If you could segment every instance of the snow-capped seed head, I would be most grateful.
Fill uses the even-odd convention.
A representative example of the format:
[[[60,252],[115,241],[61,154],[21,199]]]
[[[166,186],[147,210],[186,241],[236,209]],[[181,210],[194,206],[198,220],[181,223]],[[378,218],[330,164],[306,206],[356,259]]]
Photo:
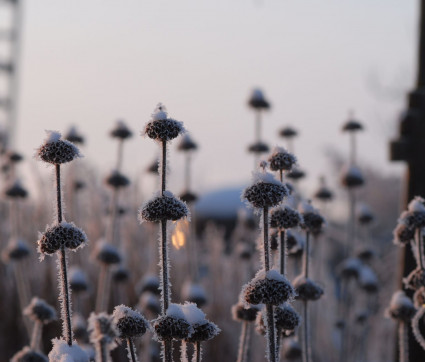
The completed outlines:
[[[182,121],[180,122],[168,117],[167,113],[161,103],[157,107],[152,115],[151,120],[145,127],[144,132],[148,137],[157,141],[164,142],[170,141],[175,138],[179,135],[185,132]]]
[[[115,169],[105,180],[106,184],[111,187],[116,189],[125,187],[129,185],[130,184],[130,180],[124,175]]]
[[[75,293],[79,293],[87,291],[89,286],[88,284],[87,277],[83,270],[75,266],[74,266],[69,269],[69,282],[71,290]]]
[[[125,123],[121,120],[117,120],[114,128],[111,130],[110,135],[111,137],[116,138],[123,140],[132,137],[132,133]]]
[[[357,252],[357,258],[358,258],[363,262],[368,262],[375,258],[377,256],[377,252],[372,248],[368,247],[364,247]]]
[[[117,283],[124,283],[128,281],[130,277],[130,272],[127,268],[122,265],[120,265],[112,270],[112,280]]]
[[[240,302],[234,305],[233,305],[231,309],[233,320],[238,321],[242,321],[251,322],[255,321],[257,314],[260,310],[258,306],[251,305],[248,307],[246,307],[245,303]]]
[[[287,229],[294,228],[298,226],[302,222],[302,218],[299,212],[295,210],[288,206],[283,206],[285,207],[280,207],[272,210],[270,218],[270,225],[272,228]]]
[[[413,210],[415,211],[404,211],[401,215],[398,221],[399,223],[403,223],[407,225],[408,227],[413,229],[425,227],[425,212],[423,211],[419,211]]]
[[[139,218],[140,222],[146,221],[153,222],[158,222],[166,220],[170,220],[175,221],[188,216],[189,215],[189,211],[186,204],[178,199],[170,192],[166,192],[161,196],[157,196],[143,205],[139,211]]]
[[[279,133],[280,136],[284,138],[293,138],[297,136],[298,134],[298,132],[293,128],[289,126],[282,128]]]
[[[379,281],[377,276],[373,269],[366,265],[362,265],[360,269],[359,278],[359,284],[362,289],[368,293],[375,293],[378,291],[379,287]]]
[[[266,143],[259,141],[252,144],[248,147],[248,151],[252,153],[259,154],[264,153],[268,153],[270,149],[269,150],[269,146]]]
[[[425,213],[425,199],[419,196],[415,196],[410,202],[408,205],[408,206],[407,210],[411,212],[420,212]]]
[[[160,283],[159,278],[155,275],[146,275],[143,279],[139,281],[136,287],[136,289],[139,295],[146,292],[150,292],[156,295],[160,295]]]
[[[149,312],[152,314],[156,316],[160,314],[161,309],[158,298],[152,293],[151,292],[147,292],[142,295],[139,300],[139,305],[142,311]]]
[[[353,278],[358,278],[360,275],[362,266],[363,266],[361,261],[360,259],[351,257],[352,258],[348,258],[341,263],[342,264],[338,266],[338,272],[341,277],[346,279]]]
[[[281,203],[288,194],[288,190],[283,184],[276,180],[272,174],[265,172],[257,172],[253,174],[253,184],[245,189],[242,194],[242,199],[246,200],[255,208],[274,207]]]
[[[297,181],[305,177],[306,175],[306,173],[304,171],[297,167],[294,167],[291,171],[286,174],[286,177],[292,180]]]
[[[358,206],[356,212],[357,216],[356,214],[358,220],[361,225],[368,225],[373,221],[375,217],[369,206],[363,203]]]
[[[280,329],[287,330],[293,330],[300,325],[301,319],[299,315],[291,305],[287,303],[283,303],[285,304],[279,306],[274,309],[276,327]]]
[[[276,270],[270,270],[266,273],[261,269],[254,278],[249,283],[244,286],[243,291],[245,301],[250,304],[261,304],[278,305],[294,298],[295,296],[295,291],[290,282]]]
[[[327,187],[326,182],[324,177],[322,176],[320,179],[320,185],[316,192],[315,191],[314,196],[315,198],[324,202],[331,201],[333,198],[333,192]]]
[[[145,334],[149,327],[149,323],[139,312],[132,309],[128,307],[123,305],[119,305],[114,308],[113,316],[116,327],[118,331],[118,337],[122,339],[140,337]]]
[[[23,314],[27,316],[34,321],[38,321],[44,324],[46,324],[56,319],[56,313],[55,309],[51,306],[44,300],[37,297],[33,297],[29,305],[24,309]]]
[[[28,195],[28,191],[24,188],[19,180],[15,180],[12,184],[7,187],[4,191],[5,196],[6,196],[13,199],[21,198],[22,199],[27,197]]]
[[[193,332],[190,336],[190,337],[186,339],[187,342],[192,343],[207,341],[217,336],[220,332],[221,331],[216,324],[206,320],[205,322],[201,323],[196,323],[192,325],[194,331]]]
[[[38,158],[45,162],[57,165],[69,162],[76,158],[81,156],[77,147],[72,143],[68,141],[61,139],[60,133],[52,131],[48,131],[48,136],[44,143],[38,148],[37,153]]]
[[[187,320],[181,305],[174,304],[170,304],[165,315],[160,317],[153,321],[153,325],[157,339],[160,341],[176,339],[188,339],[193,332],[193,329],[191,325]]]
[[[59,224],[54,225],[50,227],[47,227],[45,231],[37,242],[38,246],[38,251],[43,254],[52,254],[59,250],[63,246],[69,249],[75,250],[76,249],[83,246],[87,243],[87,238],[86,234],[72,223],[68,223],[64,221]]]
[[[68,362],[89,362],[89,358],[86,352],[74,342],[70,347],[65,340],[56,338],[52,340],[53,345],[52,349],[48,355],[49,361]]]
[[[73,337],[78,341],[84,341],[84,342],[88,340],[88,335],[86,319],[79,313],[73,313],[72,319]]]
[[[182,137],[182,138],[177,147],[178,150],[180,151],[184,151],[184,152],[196,150],[198,147],[198,146],[192,139],[188,133],[185,133]]]
[[[273,150],[271,155],[268,160],[270,165],[270,169],[273,171],[290,171],[296,163],[297,161],[296,157],[291,153],[281,147],[275,147]]]
[[[301,227],[314,235],[317,235],[321,233],[323,229],[325,223],[325,219],[320,215],[319,211],[313,208],[311,210],[306,206],[309,205],[305,202],[301,204],[300,212],[301,210],[302,220]]]
[[[198,196],[190,191],[183,191],[179,196],[180,200],[188,204],[191,203],[195,202],[198,198]]]
[[[342,131],[349,132],[355,132],[363,130],[363,125],[358,121],[353,119],[349,119],[344,125],[343,124]]]
[[[402,291],[397,291],[392,296],[389,308],[386,310],[386,314],[394,319],[399,320],[404,322],[408,322],[412,319],[416,312],[416,310],[410,298],[406,296],[406,294]]]
[[[324,292],[322,288],[316,283],[310,279],[302,275],[300,275],[293,281],[295,289],[297,294],[296,299],[307,301],[309,300],[313,301],[317,300],[322,296]]]
[[[66,140],[75,144],[84,144],[85,140],[83,135],[79,132],[75,126],[71,126],[64,138]]]
[[[28,245],[23,239],[13,238],[11,239],[10,239],[6,247],[3,251],[2,254],[2,258],[5,262],[22,260],[30,255],[30,249]]]
[[[182,298],[187,301],[193,303],[199,308],[203,307],[207,302],[207,298],[205,290],[202,286],[203,285],[192,283],[188,281],[187,281],[183,284],[182,291]]]
[[[95,248],[94,253],[95,258],[101,263],[110,265],[113,264],[117,264],[121,262],[121,255],[119,251],[115,246],[105,242],[102,240],[103,241],[98,241]]]
[[[363,185],[365,181],[361,171],[360,170],[357,166],[352,165],[344,168],[341,174],[341,181],[342,185],[349,188],[353,188],[358,187]]]
[[[113,316],[105,313],[104,312],[96,314],[92,312],[88,320],[88,329],[90,336],[90,341],[94,344],[100,342],[109,345],[107,344],[113,345],[116,337],[118,336],[118,332],[115,325],[113,320]]]
[[[43,354],[39,352],[30,349],[30,347],[26,346],[12,357],[10,361],[13,362],[47,362],[49,361],[47,357]]]
[[[282,347],[282,352],[285,359],[290,360],[297,360],[301,357],[302,351],[301,347],[298,341],[294,338],[289,338],[291,339],[285,339],[284,343]]]
[[[393,242],[398,245],[402,246],[408,243],[415,238],[415,229],[409,226],[403,222],[399,222],[393,232],[394,238]]]
[[[255,88],[252,92],[248,102],[249,106],[257,110],[262,110],[262,109],[266,110],[270,108],[270,104],[269,103],[265,98],[263,93],[261,89]]]
[[[403,279],[403,281],[405,288],[410,289],[416,290],[423,286],[425,286],[425,270],[419,267],[418,267],[410,273],[407,277]]]

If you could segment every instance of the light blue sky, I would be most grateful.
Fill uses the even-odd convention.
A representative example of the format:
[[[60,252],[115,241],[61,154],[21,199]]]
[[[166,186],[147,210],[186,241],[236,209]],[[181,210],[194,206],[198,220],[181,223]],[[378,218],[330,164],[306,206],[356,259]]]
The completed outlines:
[[[312,184],[316,184],[316,175],[327,171],[323,150],[330,145],[346,154],[348,141],[340,132],[340,127],[351,108],[365,124],[368,131],[359,137],[359,158],[388,172],[401,172],[401,168],[387,162],[387,141],[396,134],[395,121],[405,102],[403,95],[414,85],[416,55],[417,1],[409,0],[230,0],[119,0],[26,0],[22,76],[21,107],[17,140],[18,148],[30,156],[44,137],[44,129],[66,130],[70,124],[77,124],[89,141],[83,152],[88,160],[106,171],[113,166],[115,145],[106,135],[117,117],[122,117],[138,135],[158,101],[165,103],[171,115],[183,122],[201,147],[195,161],[195,188],[205,190],[219,185],[245,182],[249,177],[254,160],[244,151],[254,138],[253,114],[245,105],[252,87],[260,86],[274,106],[264,120],[264,137],[271,145],[282,144],[276,131],[284,125],[292,124],[302,133],[296,144],[296,152],[302,166],[310,172]],[[151,140],[135,136],[128,145],[124,169],[133,176],[153,160],[157,147]],[[171,189],[178,190],[182,187],[181,155],[171,155]]]

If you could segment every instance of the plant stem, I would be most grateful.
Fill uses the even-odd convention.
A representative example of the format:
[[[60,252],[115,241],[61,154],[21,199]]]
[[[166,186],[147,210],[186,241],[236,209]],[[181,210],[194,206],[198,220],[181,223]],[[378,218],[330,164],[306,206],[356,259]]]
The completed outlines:
[[[270,263],[269,246],[268,225],[268,208],[266,205],[263,210],[263,230],[264,236],[263,234],[264,256],[264,267],[266,273],[270,270]]]
[[[180,354],[180,362],[190,362],[188,361],[187,348],[187,344],[185,340],[183,340],[181,341]]]
[[[308,232],[306,232],[305,249],[303,255],[303,274],[307,279],[309,275],[309,245],[310,233]]]
[[[109,301],[110,288],[109,290],[110,282],[110,276],[109,269],[107,264],[101,264],[101,270],[98,283],[98,289],[96,299],[96,313],[99,313],[103,311],[107,312]]]
[[[303,301],[304,323],[303,344],[303,362],[309,362],[311,361],[310,350],[309,332],[308,313],[308,301]]]
[[[417,228],[416,231],[416,240],[418,257],[419,267],[423,270],[424,270],[423,257],[423,241],[422,237],[421,228]]]
[[[248,326],[248,322],[244,321],[242,323],[242,327],[240,336],[238,353],[237,360],[237,362],[244,362],[244,355],[246,342]]]
[[[42,322],[41,322],[38,320],[34,322],[31,340],[30,345],[31,350],[38,351],[40,343],[42,331]]]
[[[132,362],[136,362],[138,360],[136,360],[134,344],[131,338],[127,338],[127,345],[129,353],[130,357],[131,355],[131,360]]]
[[[64,328],[63,333],[69,346],[73,345],[72,344],[72,331],[71,318],[70,297],[70,293],[68,281],[67,270],[67,261],[65,247],[62,245],[58,254],[60,265],[61,270],[60,275],[60,281],[61,293],[60,298],[62,298],[62,317],[64,320]]]
[[[162,151],[161,178],[161,195],[162,197],[166,188],[166,141],[162,141]]]
[[[195,350],[194,351],[193,362],[201,362],[202,357],[201,348],[201,342],[199,341],[197,341],[195,345],[194,343]]]
[[[280,272],[282,275],[286,275],[286,244],[287,236],[285,230],[282,230],[278,233],[280,233]]]
[[[61,181],[60,164],[56,164],[55,166],[56,174],[56,183],[57,203],[57,213],[58,223],[60,224],[62,221],[62,213],[61,186]]]
[[[407,326],[405,322],[401,321],[400,320],[398,328],[399,350],[399,362],[408,362],[409,360],[408,339],[407,330]]]
[[[268,344],[269,352],[268,350],[269,360],[271,362],[276,362],[276,345],[275,332],[274,317],[273,305],[268,304],[266,305],[267,321],[267,336]]]

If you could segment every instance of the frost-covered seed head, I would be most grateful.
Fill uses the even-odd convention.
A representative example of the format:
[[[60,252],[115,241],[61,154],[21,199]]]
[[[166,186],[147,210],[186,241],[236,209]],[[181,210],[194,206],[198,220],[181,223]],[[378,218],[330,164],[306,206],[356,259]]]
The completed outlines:
[[[37,151],[37,155],[42,161],[56,165],[66,163],[71,161],[80,156],[78,148],[72,143],[68,141],[60,139],[61,136],[60,133],[49,131],[48,136],[44,143],[41,145]]]
[[[275,147],[272,154],[269,158],[268,160],[270,165],[270,169],[273,171],[290,171],[297,161],[296,157],[294,155],[283,148],[279,147]]]
[[[154,222],[158,222],[166,220],[170,220],[175,221],[188,216],[189,215],[189,211],[186,204],[175,197],[172,193],[168,192],[164,192],[164,196],[158,196],[144,204],[141,208],[139,212],[139,219],[141,222],[145,221]]]
[[[213,338],[219,334],[220,330],[215,324],[211,322],[206,320],[206,321],[200,323],[196,323],[192,325],[193,329],[193,333],[191,335],[186,341],[190,343],[193,343],[207,341]]]
[[[410,298],[406,296],[406,295],[403,291],[399,291],[394,293],[391,299],[390,305],[388,309],[386,310],[386,314],[394,319],[405,322],[409,323],[415,314],[416,310]]]
[[[199,309],[207,303],[207,296],[205,290],[202,286],[203,285],[193,283],[186,281],[183,285],[182,291],[182,295],[183,299],[189,302],[195,304]]]
[[[68,223],[64,221],[59,224],[54,225],[50,227],[47,227],[45,231],[37,242],[38,246],[38,251],[43,254],[52,254],[59,250],[63,246],[70,249],[76,249],[79,247],[84,246],[87,241],[87,237],[85,233],[80,229],[76,227],[73,223]]]
[[[400,223],[404,223],[405,224],[410,228],[414,229],[417,228],[421,228],[425,227],[425,211],[404,211],[401,215],[399,221]]]
[[[289,172],[286,174],[286,177],[295,181],[299,180],[305,177],[306,175],[306,173],[302,170],[301,169],[296,167],[297,168],[294,168]]]
[[[405,288],[410,289],[416,290],[423,286],[425,286],[425,270],[424,270],[419,267],[418,267],[410,273],[407,277],[403,279],[403,281]]]
[[[100,262],[108,265],[120,263],[122,258],[121,257],[120,253],[116,247],[110,244],[103,241],[99,241],[96,245],[94,252],[95,258]]]
[[[87,291],[89,286],[88,284],[87,277],[83,270],[77,267],[74,266],[70,268],[69,273],[69,282],[71,290],[75,293],[79,293]]]
[[[10,239],[6,247],[3,251],[2,253],[2,257],[5,262],[22,260],[30,255],[30,248],[29,248],[27,243],[23,240],[21,239],[14,238]]]
[[[362,125],[359,121],[352,119],[350,120],[349,120],[343,125],[342,130],[342,131],[351,132],[355,132],[363,130],[363,126]]]
[[[324,177],[321,177],[320,180],[320,185],[319,189],[315,192],[314,197],[324,202],[331,201],[333,198],[333,192],[326,186],[326,182]]]
[[[276,327],[280,329],[287,330],[293,330],[300,325],[301,319],[299,315],[291,305],[287,303],[279,306],[274,309]]]
[[[365,204],[361,204],[357,209],[357,218],[360,224],[363,225],[368,225],[373,222],[375,217],[374,215],[370,208]]]
[[[182,137],[181,141],[180,142],[177,147],[178,150],[183,151],[190,151],[195,150],[199,147],[198,146],[192,139],[188,133],[185,133]]]
[[[167,113],[164,106],[159,103],[153,114],[151,120],[145,127],[144,133],[150,138],[162,142],[166,142],[172,140],[185,131],[182,122],[180,122],[168,117]]]
[[[16,180],[16,181],[6,188],[4,192],[5,196],[9,197],[10,198],[26,198],[28,195],[28,191],[24,188],[19,180]]]
[[[292,338],[285,340],[282,350],[284,358],[288,360],[297,360],[301,357],[302,351],[301,347],[299,343],[296,339]]]
[[[234,305],[233,305],[231,310],[232,314],[233,320],[238,321],[242,321],[251,322],[255,321],[257,314],[260,310],[258,306],[250,305],[252,306],[246,307],[245,303],[240,302]]]
[[[344,260],[340,266],[338,267],[338,271],[341,277],[346,279],[353,278],[358,278],[360,274],[362,266],[360,259],[356,258],[349,258],[345,260]]]
[[[159,302],[158,297],[153,294],[149,292],[147,292],[142,295],[139,300],[139,305],[142,311],[149,312],[152,314],[156,316],[160,314],[161,308]]]
[[[113,316],[107,314],[103,312],[98,314],[92,312],[88,320],[89,324],[88,330],[90,334],[90,341],[94,344],[99,342],[107,345],[110,344],[114,344],[115,339],[118,335],[118,332],[114,323],[113,322]]]
[[[184,202],[188,204],[189,203],[191,203],[195,202],[198,198],[198,196],[190,191],[183,191],[179,196],[180,199]]]
[[[136,288],[139,295],[146,292],[150,292],[156,295],[160,295],[160,282],[157,276],[155,275],[147,275],[137,284]]]
[[[359,168],[353,165],[351,167],[345,168],[341,174],[341,181],[342,185],[349,188],[353,188],[361,186],[365,183],[364,178]]]
[[[154,174],[158,174],[159,170],[159,160],[157,159],[155,159],[148,167],[146,170],[146,172]]]
[[[166,315],[160,317],[153,321],[153,326],[158,340],[160,341],[176,339],[187,339],[193,332],[192,326],[188,323],[186,319],[181,318],[171,315]]]
[[[324,292],[322,288],[316,283],[310,279],[302,275],[300,275],[293,281],[295,289],[297,294],[296,299],[307,301],[309,300],[313,301],[317,300],[322,296]]]
[[[293,128],[289,126],[288,127],[284,127],[284,128],[280,130],[279,135],[284,138],[289,138],[289,139],[294,137],[298,135],[298,132]]]
[[[42,299],[35,297],[33,297],[29,305],[24,309],[23,314],[27,316],[34,321],[38,321],[44,324],[46,324],[51,321],[56,319],[56,313],[55,309]]]
[[[22,350],[18,352],[12,357],[10,361],[13,362],[47,362],[49,361],[47,357],[43,354],[39,352],[29,349],[31,348],[27,346],[22,349]]]
[[[128,281],[130,277],[130,273],[128,269],[122,265],[120,265],[112,271],[112,278],[114,282],[119,283],[124,283]]]
[[[149,328],[149,324],[147,320],[137,311],[123,305],[115,307],[113,314],[114,322],[117,328],[119,338],[124,339],[131,338],[140,337],[146,333]]]
[[[254,183],[250,186],[245,189],[242,194],[242,198],[245,199],[255,208],[274,207],[281,203],[288,194],[287,188],[281,183],[274,179],[273,175],[266,173],[254,173]]]
[[[75,126],[72,126],[67,133],[64,138],[66,140],[75,144],[84,144],[84,142],[85,140],[83,135],[79,132]]]
[[[267,109],[271,108],[269,103],[265,98],[263,93],[262,90],[258,89],[258,88],[253,90],[248,103],[250,107],[251,107],[257,110]]]
[[[130,180],[124,175],[115,169],[105,180],[106,184],[111,187],[116,189],[125,187],[129,185],[130,184]]]
[[[375,258],[377,255],[377,253],[373,248],[365,247],[358,251],[357,256],[362,262],[368,262]]]
[[[268,153],[270,149],[269,150],[269,146],[266,143],[259,141],[252,144],[248,147],[248,151],[252,153],[259,154],[264,153]]]
[[[415,229],[410,227],[403,222],[399,222],[393,232],[394,239],[393,242],[398,245],[402,246],[410,242],[410,241],[414,239],[415,235]]]
[[[124,140],[131,137],[132,136],[132,132],[130,130],[122,120],[117,120],[116,123],[115,127],[112,129],[110,133],[111,137],[116,138],[123,140]]]
[[[270,218],[270,226],[274,228],[285,229],[294,228],[298,226],[302,222],[302,218],[299,212],[295,210],[288,206],[285,206],[272,210]]]
[[[245,301],[250,304],[261,304],[278,305],[294,298],[295,294],[294,289],[289,281],[275,270],[269,270],[266,275],[264,271],[260,271],[249,283],[244,286],[243,291]]]

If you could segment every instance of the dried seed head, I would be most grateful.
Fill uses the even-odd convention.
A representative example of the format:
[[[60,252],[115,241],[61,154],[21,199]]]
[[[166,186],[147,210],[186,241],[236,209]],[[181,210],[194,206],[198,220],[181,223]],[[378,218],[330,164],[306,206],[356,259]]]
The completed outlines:
[[[23,239],[13,238],[11,239],[10,239],[6,247],[3,251],[2,253],[2,257],[5,262],[14,261],[19,261],[29,256],[30,254],[30,249],[27,244]]]
[[[372,293],[372,294],[377,292],[379,288],[379,282],[376,274],[373,269],[366,265],[362,265],[360,269],[359,278],[359,284],[362,289],[368,293]]]
[[[42,299],[35,297],[33,297],[29,305],[24,309],[23,314],[27,316],[34,321],[38,321],[44,324],[46,324],[56,319],[56,313],[55,309]]]
[[[170,305],[165,316],[161,316],[153,321],[153,326],[155,330],[155,334],[159,342],[160,341],[176,339],[188,339],[193,332],[193,328],[187,320],[181,308],[181,305],[174,304],[170,304]]]
[[[299,210],[302,216],[303,220],[301,227],[314,235],[317,235],[321,233],[326,220],[320,215],[319,211],[312,206],[310,202],[302,202],[300,205]]]
[[[188,133],[185,133],[182,137],[181,141],[180,142],[177,147],[178,150],[186,152],[195,150],[199,147],[198,146],[192,139]]]
[[[353,119],[349,119],[344,125],[343,124],[342,131],[351,132],[355,132],[363,130],[363,126],[362,125],[359,121]]]
[[[77,267],[74,266],[70,268],[69,273],[69,281],[70,287],[73,293],[79,293],[87,291],[89,286],[88,284],[87,277],[83,270]]]
[[[250,282],[243,287],[243,293],[246,302],[250,304],[261,304],[278,305],[294,298],[295,296],[295,291],[290,282],[276,270],[270,270],[266,273],[261,269]]]
[[[301,347],[298,341],[295,338],[285,339],[284,344],[282,349],[283,351],[283,357],[289,360],[297,360],[301,357],[302,351]]]
[[[167,113],[164,106],[160,102],[152,115],[152,119],[145,127],[144,133],[150,138],[162,142],[166,142],[172,140],[185,131],[182,122],[180,122],[168,117]]]
[[[190,191],[183,191],[179,196],[180,199],[184,202],[188,204],[191,203],[195,202],[198,198],[198,196]]]
[[[124,339],[131,338],[140,337],[145,334],[149,327],[149,322],[137,311],[135,311],[130,308],[123,305],[119,305],[114,308],[113,316],[114,320],[118,333],[119,338]]]
[[[147,313],[148,312],[156,316],[160,314],[161,309],[157,295],[156,297],[152,292],[147,292],[142,295],[139,300],[139,305],[141,309]]]
[[[249,100],[248,102],[249,106],[257,110],[266,110],[270,108],[270,104],[269,103],[265,98],[263,93],[262,90],[261,90],[257,88],[253,90]]]
[[[357,252],[357,257],[363,262],[368,262],[375,258],[377,256],[377,252],[372,248],[366,247],[362,248]]]
[[[287,127],[285,127],[280,130],[279,135],[284,138],[293,138],[298,135],[298,132],[293,128],[289,126]]]
[[[112,129],[110,133],[111,137],[116,138],[123,140],[124,140],[131,137],[132,135],[132,133],[126,125],[123,120],[117,120],[116,123],[115,127]]]
[[[423,211],[404,211],[401,215],[398,221],[400,223],[402,223],[406,225],[410,228],[412,229],[421,228],[425,227],[425,212]]]
[[[361,225],[369,225],[374,219],[375,218],[373,213],[369,207],[365,204],[363,203],[358,206],[356,211],[357,217],[358,220]]]
[[[355,278],[359,278],[360,272],[361,274],[362,263],[360,259],[351,257],[352,258],[348,258],[341,263],[342,264],[338,266],[338,272],[341,277],[346,279]]]
[[[322,288],[316,283],[310,279],[302,275],[300,275],[293,281],[295,289],[297,294],[296,299],[307,301],[309,300],[313,301],[317,300],[322,296],[324,292]]]
[[[22,349],[22,350],[18,352],[12,357],[10,361],[13,362],[47,362],[49,361],[47,357],[43,354],[39,352],[29,349],[31,348],[27,346]]]
[[[140,280],[136,287],[136,289],[139,295],[146,292],[150,292],[154,294],[159,295],[160,293],[160,283],[159,278],[155,275],[147,275],[141,280]]]
[[[47,131],[48,135],[46,140],[39,148],[37,151],[37,155],[42,161],[56,165],[66,163],[71,161],[78,157],[81,157],[78,148],[72,143],[68,141],[60,139],[62,134],[52,131]]]
[[[320,179],[320,185],[319,189],[315,192],[314,197],[318,199],[323,202],[331,201],[333,198],[333,192],[327,187],[326,182],[324,177],[322,176]]]
[[[18,198],[26,198],[28,195],[28,191],[24,188],[19,180],[15,180],[12,184],[7,187],[4,192],[5,196],[6,196],[13,199]]]
[[[258,312],[259,312],[260,308],[257,306],[251,305],[248,307],[246,307],[245,303],[240,302],[234,305],[233,305],[231,310],[232,314],[233,320],[238,321],[242,321],[251,322],[255,321]]]
[[[85,245],[87,241],[87,237],[85,233],[80,229],[76,227],[73,223],[68,223],[64,221],[59,224],[54,225],[50,227],[47,227],[45,231],[37,242],[38,246],[38,251],[43,254],[52,254],[59,250],[63,246],[69,249],[74,250]]]
[[[127,177],[116,170],[114,170],[105,180],[106,184],[113,188],[117,189],[125,187],[129,185],[130,181]]]
[[[421,267],[418,267],[410,273],[407,277],[403,279],[403,281],[405,288],[410,289],[416,290],[423,286],[425,286],[425,270],[420,268]]]
[[[405,322],[409,323],[415,314],[416,310],[410,298],[406,296],[403,291],[397,291],[392,296],[389,308],[386,310],[386,314],[394,319]]]
[[[64,139],[75,144],[84,144],[84,142],[85,140],[83,135],[79,132],[75,126],[71,126],[68,132],[65,136]]]
[[[270,218],[270,226],[274,228],[287,229],[294,228],[301,224],[302,218],[299,212],[295,210],[288,206],[280,207],[272,210]]]
[[[260,208],[277,206],[279,204],[283,201],[284,197],[288,195],[288,191],[286,187],[281,183],[274,178],[272,174],[265,172],[257,172],[253,174],[253,184],[245,189],[242,194],[242,199],[246,200],[255,208]]]
[[[15,151],[9,150],[6,155],[10,162],[13,163],[18,163],[23,160],[24,157],[19,153]]]
[[[158,174],[159,170],[159,160],[157,159],[155,159],[148,167],[146,170],[146,172],[156,174]]]
[[[306,175],[306,173],[304,171],[297,167],[294,167],[291,171],[286,174],[286,177],[292,180],[297,181],[305,177]]]
[[[352,165],[352,166],[344,168],[341,174],[341,181],[342,185],[349,188],[353,188],[361,186],[365,183],[364,178],[360,170],[357,166]]]
[[[300,325],[301,319],[299,315],[291,305],[287,303],[283,303],[285,304],[279,306],[274,309],[276,327],[280,329],[287,330],[293,330]]]
[[[116,345],[115,344],[115,339],[118,335],[118,330],[117,330],[113,320],[113,316],[105,313],[104,312],[96,314],[92,312],[88,320],[88,329],[90,336],[90,340],[93,344],[100,343],[112,346]]]
[[[154,222],[158,222],[166,220],[170,220],[175,221],[188,216],[189,215],[189,211],[185,203],[176,198],[171,192],[165,191],[162,196],[157,196],[152,199],[144,204],[139,211],[139,218],[140,222],[147,221]]]
[[[124,283],[128,281],[129,281],[130,275],[130,273],[128,269],[122,265],[117,266],[119,267],[114,268],[114,269],[112,272],[112,278],[114,282],[119,283]]]
[[[207,296],[205,290],[202,286],[203,285],[193,283],[189,281],[187,281],[183,284],[182,291],[182,298],[185,300],[194,304],[199,308],[203,307],[207,302]]]
[[[271,155],[268,160],[270,165],[270,169],[273,171],[290,171],[296,163],[297,161],[296,157],[285,149],[281,147],[275,147],[273,150]]]
[[[402,246],[408,243],[415,238],[415,229],[410,227],[403,222],[399,221],[396,227],[393,232],[394,239],[393,242],[398,245]]]
[[[215,324],[207,320],[203,311],[196,306],[196,304],[186,302],[182,307],[183,312],[187,320],[192,327],[193,331],[189,337],[185,339],[187,342],[192,343],[200,342],[209,340],[213,338],[219,334],[220,330]]]
[[[110,265],[113,264],[117,264],[121,262],[121,255],[119,251],[115,246],[105,242],[105,241],[102,240],[97,242],[95,247],[94,254],[95,258],[100,262],[104,264]]]
[[[264,153],[268,153],[269,151],[269,147],[266,143],[259,141],[252,144],[248,147],[248,151],[252,153],[259,154]]]

